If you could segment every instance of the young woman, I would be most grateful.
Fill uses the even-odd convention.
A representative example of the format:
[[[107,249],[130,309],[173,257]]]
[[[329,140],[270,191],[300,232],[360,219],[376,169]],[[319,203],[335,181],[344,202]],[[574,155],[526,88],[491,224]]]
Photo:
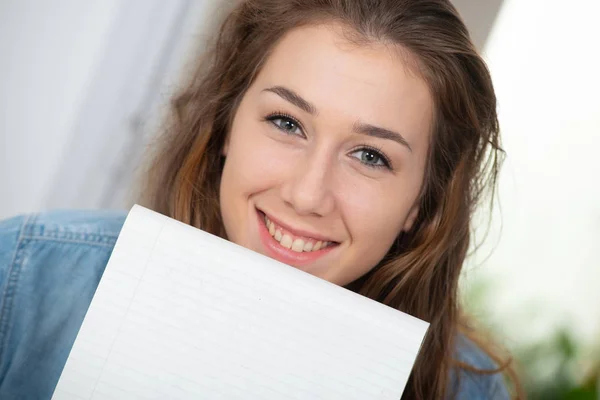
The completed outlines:
[[[469,337],[474,335],[464,325],[458,304],[457,285],[470,240],[470,216],[485,190],[494,186],[499,166],[500,149],[495,95],[488,70],[472,44],[464,24],[447,0],[239,0],[226,18],[185,89],[173,102],[173,126],[161,137],[148,171],[143,205],[430,322],[430,329],[403,398],[418,399],[506,399],[509,395],[495,361]],[[123,213],[91,212],[52,212],[9,219],[0,224],[0,398],[50,398],[123,222]]]

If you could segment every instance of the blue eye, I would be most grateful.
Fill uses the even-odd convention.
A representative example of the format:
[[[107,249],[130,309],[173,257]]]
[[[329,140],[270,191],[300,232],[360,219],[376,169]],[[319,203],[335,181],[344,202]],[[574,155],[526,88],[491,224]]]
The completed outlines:
[[[299,135],[303,136],[302,128],[299,122],[293,118],[289,116],[278,114],[267,117],[266,120],[272,123],[275,127],[288,134]]]
[[[379,151],[375,149],[368,147],[364,147],[359,149],[352,152],[351,155],[362,163],[370,167],[391,169],[391,164],[385,156]]]

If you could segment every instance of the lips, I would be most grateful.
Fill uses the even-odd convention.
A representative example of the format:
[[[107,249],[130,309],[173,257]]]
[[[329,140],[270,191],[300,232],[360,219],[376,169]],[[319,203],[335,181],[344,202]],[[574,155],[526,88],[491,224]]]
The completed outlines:
[[[283,226],[262,212],[257,209],[257,216],[259,227],[259,234],[261,241],[269,256],[287,264],[298,267],[309,264],[326,255],[338,245],[336,242],[325,240],[321,237],[313,237],[306,235],[302,235],[297,232]]]
[[[317,251],[334,244],[330,241],[323,241],[315,238],[297,235],[274,222],[270,220],[268,216],[264,215],[264,221],[270,235],[283,247],[299,253]]]

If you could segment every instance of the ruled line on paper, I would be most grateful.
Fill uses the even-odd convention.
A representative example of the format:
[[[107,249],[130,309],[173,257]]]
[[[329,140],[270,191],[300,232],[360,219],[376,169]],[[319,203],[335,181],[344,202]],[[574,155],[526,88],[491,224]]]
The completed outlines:
[[[427,328],[423,322],[215,237],[140,207],[136,205],[129,215],[70,357],[54,397],[58,400],[73,399],[110,399],[125,395],[132,399],[170,398],[185,399],[191,398],[334,399],[396,399],[400,397]],[[91,392],[80,382],[89,383],[91,376],[96,380]],[[68,398],[67,393],[85,395]]]
[[[148,258],[146,259],[145,266],[146,267],[152,258],[152,254],[160,237],[162,231],[162,227],[157,234],[153,245],[149,252]],[[132,292],[132,296],[127,306],[127,310],[125,313],[127,314],[130,308],[134,301],[136,293],[141,281],[138,279]],[[107,358],[105,361],[100,371],[100,373],[92,391],[92,397],[95,392],[99,382],[100,378],[104,372],[106,365]],[[115,343],[117,339],[116,337],[111,344],[109,351],[108,349],[108,354],[110,354]],[[121,323],[118,330],[117,335],[118,336],[123,326],[123,323]],[[142,277],[144,273],[142,270]],[[164,227],[166,220],[163,224]]]

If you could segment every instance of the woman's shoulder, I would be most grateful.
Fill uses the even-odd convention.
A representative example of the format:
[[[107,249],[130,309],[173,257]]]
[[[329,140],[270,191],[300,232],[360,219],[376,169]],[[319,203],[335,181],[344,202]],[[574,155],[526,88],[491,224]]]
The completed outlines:
[[[94,264],[95,258],[101,257],[103,261],[112,250],[125,220],[126,215],[124,211],[84,210],[57,210],[16,216],[8,219],[0,220],[0,292],[5,285],[10,274],[20,270],[25,265],[31,270],[36,271],[39,263],[49,272],[53,270],[53,263],[68,263],[77,260],[80,268],[84,261],[90,264]]]
[[[53,211],[19,216],[0,221],[0,377],[0,398],[34,398],[49,398],[105,268],[126,216],[124,211]]]
[[[57,210],[21,215],[0,221],[0,233],[3,241],[12,239],[16,241],[29,239],[33,240],[78,241],[90,244],[113,244],[121,229],[126,216],[126,211],[108,210]]]
[[[509,400],[510,396],[505,384],[503,374],[499,372],[497,363],[475,343],[463,334],[458,334],[455,343],[455,360],[460,364],[468,368],[454,367],[451,373],[451,393],[455,394],[457,399],[486,399]]]

